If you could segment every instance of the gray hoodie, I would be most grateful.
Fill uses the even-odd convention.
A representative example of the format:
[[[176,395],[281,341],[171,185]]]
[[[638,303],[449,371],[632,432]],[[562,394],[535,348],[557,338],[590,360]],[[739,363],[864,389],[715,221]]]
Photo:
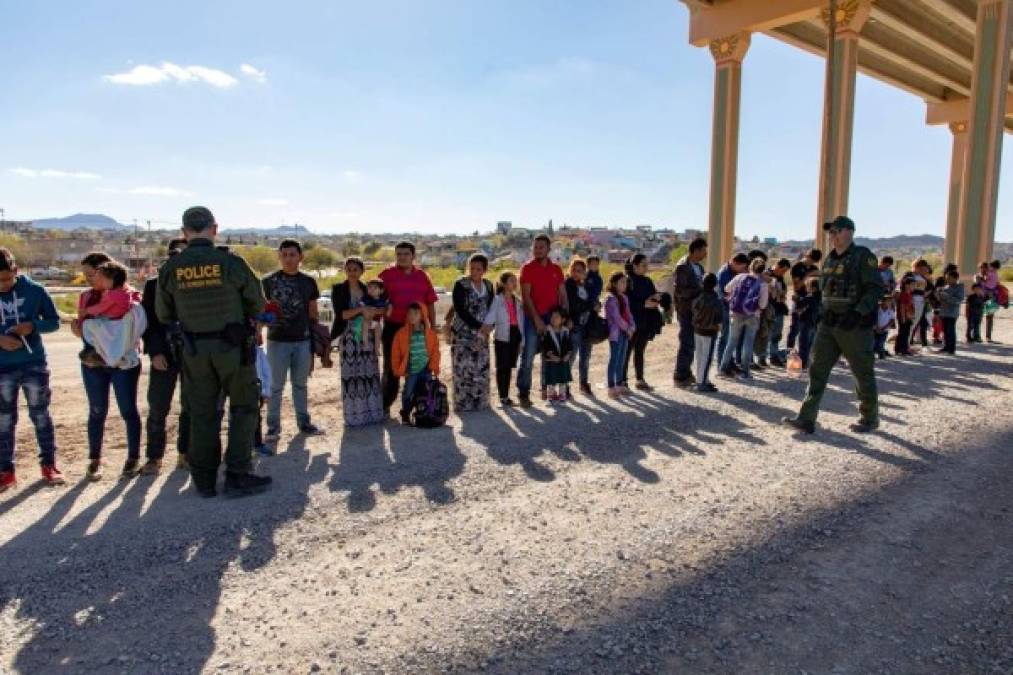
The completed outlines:
[[[937,290],[936,295],[940,303],[939,314],[944,318],[959,318],[961,305],[962,305],[965,297],[965,289],[962,283],[958,282]]]

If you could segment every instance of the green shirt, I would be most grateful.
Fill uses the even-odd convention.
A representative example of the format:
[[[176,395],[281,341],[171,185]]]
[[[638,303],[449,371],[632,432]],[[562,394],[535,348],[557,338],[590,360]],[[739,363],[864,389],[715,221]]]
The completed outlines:
[[[223,330],[226,325],[252,319],[264,310],[265,299],[261,285],[256,275],[244,259],[233,253],[217,249],[211,239],[193,239],[185,250],[169,259],[160,269],[156,300],[156,314],[162,323],[180,322],[184,330],[191,332],[211,332]]]
[[[836,315],[841,315],[853,310],[864,316],[876,311],[884,292],[884,284],[878,269],[878,259],[868,248],[853,244],[841,254],[832,249],[824,262],[821,274],[822,301],[824,310]]]
[[[426,347],[425,334],[424,330],[417,330],[412,332],[410,337],[409,354],[409,374],[414,375],[419,373],[425,369],[428,364],[429,357]]]

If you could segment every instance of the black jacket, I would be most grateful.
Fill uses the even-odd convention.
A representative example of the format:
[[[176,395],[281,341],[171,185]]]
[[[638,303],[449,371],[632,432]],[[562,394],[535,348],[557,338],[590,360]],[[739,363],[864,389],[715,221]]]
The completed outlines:
[[[580,286],[571,278],[567,278],[564,284],[567,296],[569,316],[575,328],[581,327],[585,325],[590,314],[594,312],[594,297],[590,289],[585,284],[584,288],[587,296],[586,300],[581,299],[578,292]]]
[[[702,291],[693,304],[693,325],[695,334],[703,336],[713,337],[717,335],[723,323],[724,303],[715,291]]]
[[[349,281],[332,285],[331,296],[334,318],[331,329],[330,336],[332,341],[343,334],[348,322],[342,318],[342,313],[352,308]],[[359,285],[362,297],[366,297],[367,290],[365,285],[360,280]]]
[[[691,312],[693,302],[699,295],[702,289],[701,280],[696,273],[695,266],[687,256],[680,260],[675,269],[674,291],[676,304],[676,311],[683,315]]]
[[[166,326],[159,321],[155,309],[155,305],[157,293],[157,277],[152,277],[145,282],[142,295],[142,307],[145,313],[148,325],[142,335],[144,353],[153,356],[162,355],[167,357],[170,362],[174,362],[174,356],[168,330]]]
[[[471,281],[466,276],[455,283],[452,293],[453,306],[456,316],[467,326],[473,330],[480,330],[483,325],[482,321],[473,316],[468,309],[468,300],[471,289]],[[495,294],[491,282],[483,278],[482,282],[486,289],[485,302],[487,312],[491,305]]]

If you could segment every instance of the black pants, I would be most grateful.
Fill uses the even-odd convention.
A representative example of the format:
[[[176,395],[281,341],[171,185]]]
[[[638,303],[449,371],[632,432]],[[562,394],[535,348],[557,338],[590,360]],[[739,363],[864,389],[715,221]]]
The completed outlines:
[[[956,327],[957,317],[942,317],[944,341],[944,345],[943,350],[953,355],[956,350],[956,343],[957,339],[956,332]]]
[[[494,341],[494,350],[497,388],[500,399],[505,399],[509,397],[509,389],[513,370],[516,366],[520,350],[521,334],[518,327],[512,326],[510,330],[510,338],[508,342]]]
[[[981,342],[981,331],[982,315],[979,313],[971,313],[967,318],[967,323],[966,338],[967,342]]]
[[[637,381],[644,381],[645,359],[645,352],[649,341],[643,333],[635,332],[632,340],[627,349],[624,361],[622,383],[625,387],[628,383],[628,372],[631,358],[633,359]]]
[[[986,339],[990,342],[992,339],[995,314],[990,314],[985,317]]]
[[[676,314],[679,328],[678,339],[679,340],[674,377],[679,380],[687,380],[692,374],[692,366],[694,358],[695,340],[692,311],[681,311]],[[638,368],[638,379],[642,380],[643,369],[642,364]],[[636,333],[633,340],[636,342]]]
[[[912,325],[912,321],[900,321],[898,327],[898,331],[894,347],[894,353],[898,355],[904,355],[909,354],[910,341]]]
[[[404,325],[387,321],[384,325],[381,337],[384,361],[383,367],[382,382],[383,406],[387,412],[396,400],[400,386],[400,379],[393,374],[391,353],[394,339],[398,332]]]
[[[163,459],[167,443],[166,421],[170,412],[177,385],[182,374],[178,366],[171,365],[167,370],[150,369],[147,396],[149,410],[146,421],[146,455],[148,459]],[[181,408],[178,421],[176,446],[179,454],[187,454],[190,434],[190,418],[187,406],[181,396]]]

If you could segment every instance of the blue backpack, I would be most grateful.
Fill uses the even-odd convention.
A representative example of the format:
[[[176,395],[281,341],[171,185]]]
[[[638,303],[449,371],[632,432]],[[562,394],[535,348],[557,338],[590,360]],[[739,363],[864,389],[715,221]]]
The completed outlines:
[[[733,313],[741,315],[754,315],[759,309],[760,297],[763,281],[759,278],[754,276],[748,275],[738,284],[730,300],[730,308]]]

